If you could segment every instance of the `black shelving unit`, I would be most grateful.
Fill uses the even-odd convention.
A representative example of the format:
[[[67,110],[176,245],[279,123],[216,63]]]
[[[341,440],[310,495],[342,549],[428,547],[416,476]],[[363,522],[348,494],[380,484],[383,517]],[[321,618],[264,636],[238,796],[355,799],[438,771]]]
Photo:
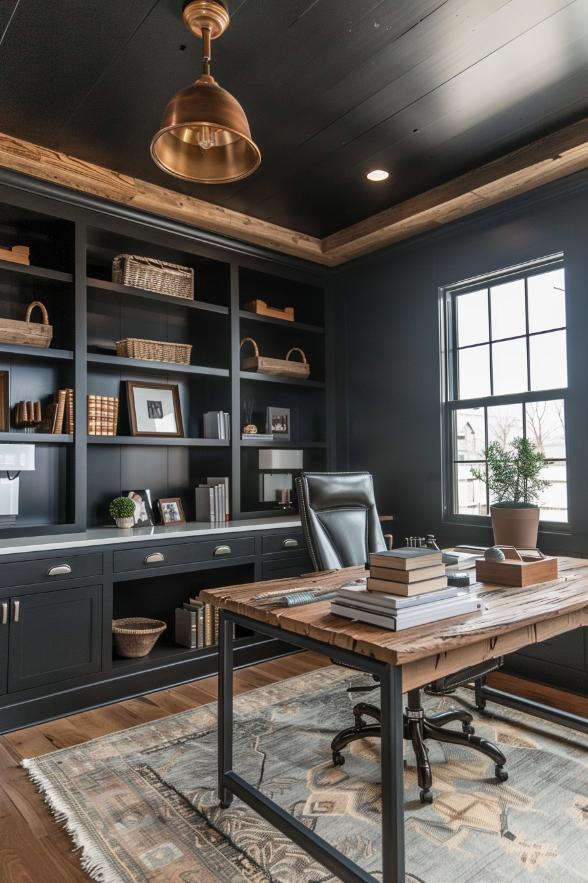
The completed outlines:
[[[189,521],[193,516],[193,488],[210,475],[230,476],[232,518],[292,515],[275,507],[262,505],[255,490],[259,452],[265,448],[301,449],[307,468],[333,468],[334,441],[325,410],[329,385],[326,351],[328,336],[324,271],[305,263],[227,241],[183,226],[87,197],[80,198],[32,181],[13,186],[0,173],[0,237],[8,244],[29,244],[32,264],[28,266],[0,260],[0,316],[23,319],[27,304],[39,299],[47,306],[54,336],[49,349],[0,343],[0,370],[9,370],[11,407],[24,398],[46,400],[61,387],[75,388],[75,434],[57,435],[12,431],[0,433],[0,443],[34,443],[37,470],[21,476],[21,515],[15,526],[0,529],[0,537],[81,530],[111,523],[106,509],[110,499],[127,487],[149,487],[153,496],[182,496]],[[130,433],[126,408],[125,380],[177,383],[186,438],[135,438]],[[112,260],[119,254],[143,255],[193,267],[195,275],[195,298],[193,302],[111,282]],[[252,336],[264,354],[283,358],[290,347],[302,347],[312,368],[308,381],[241,371],[240,340]],[[115,342],[128,336],[192,344],[191,365],[181,365],[122,358],[115,355]],[[263,433],[267,406],[290,409],[292,436],[287,442],[241,441],[243,399],[254,402],[255,419]],[[86,394],[118,395],[121,409],[117,436],[91,436],[87,434]],[[213,409],[231,413],[231,441],[203,439],[202,414]],[[289,322],[248,312],[244,305],[259,296],[275,307],[294,306],[296,321]]]

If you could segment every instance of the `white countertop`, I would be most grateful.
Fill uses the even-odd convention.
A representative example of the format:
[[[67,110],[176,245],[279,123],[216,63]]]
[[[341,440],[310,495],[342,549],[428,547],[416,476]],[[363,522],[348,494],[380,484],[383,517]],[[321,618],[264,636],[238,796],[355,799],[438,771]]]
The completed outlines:
[[[121,529],[114,527],[91,529],[85,532],[9,539],[0,542],[0,555],[6,555],[44,551],[50,552],[66,549],[90,547],[166,539],[176,539],[189,537],[203,538],[220,534],[261,531],[266,530],[300,528],[300,521],[299,517],[285,518],[256,519],[233,521],[222,523],[195,522],[174,526],[156,526],[143,528]]]

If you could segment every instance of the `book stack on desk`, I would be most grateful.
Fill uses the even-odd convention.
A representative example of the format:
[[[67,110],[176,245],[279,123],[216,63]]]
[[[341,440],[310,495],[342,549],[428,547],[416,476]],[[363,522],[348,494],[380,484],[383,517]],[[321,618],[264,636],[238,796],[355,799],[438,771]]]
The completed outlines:
[[[370,554],[370,575],[365,585],[353,583],[342,586],[331,604],[331,611],[338,615],[395,630],[400,630],[452,617],[474,612],[479,609],[479,602],[470,593],[448,585],[441,553],[423,548],[405,548],[396,550]]]

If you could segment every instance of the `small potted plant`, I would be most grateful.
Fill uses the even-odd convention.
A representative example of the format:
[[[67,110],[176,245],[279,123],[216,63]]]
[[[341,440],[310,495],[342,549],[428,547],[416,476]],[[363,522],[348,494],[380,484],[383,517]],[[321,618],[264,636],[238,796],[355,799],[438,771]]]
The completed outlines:
[[[111,501],[109,508],[109,512],[118,527],[122,529],[132,528],[134,525],[135,503],[128,497],[120,496]]]
[[[472,468],[471,473],[473,477],[487,484],[490,492],[492,525],[495,545],[508,545],[523,549],[536,548],[539,523],[540,511],[537,501],[542,491],[550,485],[548,481],[541,479],[540,475],[546,461],[544,455],[526,438],[515,438],[509,447],[504,447],[498,442],[490,443],[485,453],[488,466],[488,473],[478,468]]]

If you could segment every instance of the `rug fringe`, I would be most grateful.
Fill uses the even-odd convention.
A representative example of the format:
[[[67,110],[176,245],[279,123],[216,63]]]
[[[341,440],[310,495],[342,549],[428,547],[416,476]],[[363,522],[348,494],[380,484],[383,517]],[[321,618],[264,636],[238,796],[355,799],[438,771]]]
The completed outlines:
[[[64,829],[74,843],[74,851],[81,850],[80,865],[90,878],[98,883],[121,883],[121,878],[119,874],[104,855],[99,846],[93,840],[88,830],[75,811],[68,805],[64,790],[54,783],[40,768],[35,758],[22,760],[20,766],[26,770],[29,777],[37,789],[42,795],[58,825]]]

